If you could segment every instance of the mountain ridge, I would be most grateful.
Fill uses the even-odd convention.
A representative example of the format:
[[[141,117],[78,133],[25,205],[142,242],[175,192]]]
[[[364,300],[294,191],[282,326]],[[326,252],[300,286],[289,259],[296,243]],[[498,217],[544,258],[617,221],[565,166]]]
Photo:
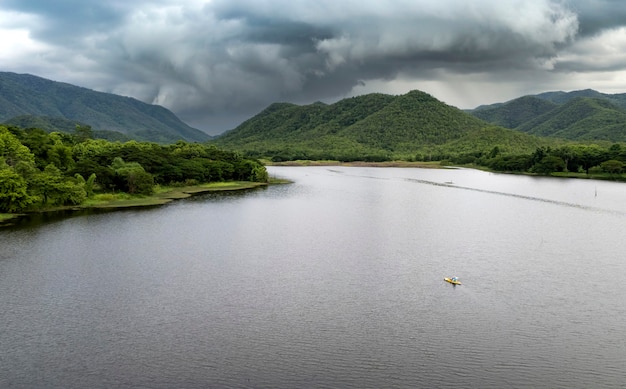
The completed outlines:
[[[546,92],[536,95],[528,95],[502,103],[498,103],[486,106],[481,106],[468,112],[477,117],[497,125],[535,135],[585,141],[602,140],[617,142],[626,142],[626,94],[606,94],[590,89],[570,92]]]
[[[322,159],[356,160],[360,157],[366,160],[385,160],[391,158],[414,158],[418,153],[431,155],[433,150],[444,149],[447,143],[455,142],[465,148],[474,137],[486,151],[498,145],[504,149],[508,147],[527,150],[538,146],[537,140],[531,135],[495,126],[443,102],[424,92],[415,90],[399,96],[374,93],[344,99],[329,105],[317,103],[302,106],[286,103],[272,104],[234,129],[215,138],[213,142],[220,147],[232,148],[256,157],[274,156],[279,159]],[[527,146],[523,145],[525,138]]]
[[[178,140],[201,142],[211,139],[209,135],[184,123],[170,111],[161,106],[144,103],[134,98],[96,91],[66,83],[54,81],[29,74],[21,74],[9,72],[0,72],[0,122],[7,122],[15,117],[27,115],[52,118],[61,118],[88,124],[95,130],[116,131],[138,140],[161,142],[174,142]]]

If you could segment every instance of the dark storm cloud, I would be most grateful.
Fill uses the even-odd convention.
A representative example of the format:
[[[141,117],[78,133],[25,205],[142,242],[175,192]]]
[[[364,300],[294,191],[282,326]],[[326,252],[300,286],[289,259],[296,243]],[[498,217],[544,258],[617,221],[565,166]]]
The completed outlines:
[[[626,5],[623,0],[582,0],[571,2],[571,7],[578,15],[580,23],[580,28],[579,32],[581,36],[588,36],[595,35],[605,30],[626,25]]]
[[[606,48],[606,36],[618,48],[622,41],[618,28],[624,24],[626,13],[618,1],[493,0],[401,0],[389,1],[321,0],[315,1],[253,0],[173,1],[113,0],[105,1],[69,0],[61,1],[6,0],[0,4],[0,12],[14,12],[4,20],[10,21],[16,15],[26,15],[27,27],[9,23],[3,33],[27,28],[30,40],[22,46],[31,48],[19,56],[19,46],[13,46],[15,56],[1,55],[6,70],[31,73],[100,90],[126,95],[166,106],[192,125],[210,132],[218,132],[233,127],[275,101],[307,103],[319,100],[331,101],[379,86],[384,86],[383,93],[405,93],[416,84],[455,85],[462,81],[466,90],[492,88],[491,94],[497,96],[507,78],[519,84],[534,85],[562,72],[608,69],[623,70],[621,58]],[[431,92],[441,100],[458,98],[458,93],[446,96]],[[596,53],[595,61],[584,60],[588,53]]]

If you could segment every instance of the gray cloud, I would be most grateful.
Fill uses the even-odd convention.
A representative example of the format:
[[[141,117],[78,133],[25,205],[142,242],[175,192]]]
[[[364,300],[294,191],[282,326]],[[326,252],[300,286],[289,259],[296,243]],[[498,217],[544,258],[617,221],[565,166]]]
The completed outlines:
[[[580,21],[580,30],[579,32],[581,36],[593,36],[605,30],[616,28],[626,25],[626,8],[623,0],[591,0],[583,1],[578,1],[572,2],[571,7],[573,11],[577,13]]]
[[[273,0],[106,1],[67,0],[63,1],[5,0],[0,6],[0,14],[23,15],[29,21],[26,26],[10,25],[0,30],[0,35],[26,28],[29,34],[28,51],[1,56],[4,70],[26,72],[99,90],[131,96],[168,107],[190,124],[211,133],[230,129],[275,101],[307,103],[319,100],[330,102],[362,92],[405,93],[412,88],[425,90],[441,100],[464,108],[555,88],[601,87],[593,82],[595,71],[625,72],[622,56],[606,48],[606,36],[618,47],[623,42],[619,27],[626,24],[626,11],[615,1],[516,0],[507,2],[488,0],[397,0],[388,2],[344,0],[295,1]],[[454,86],[462,83],[465,93],[454,93]],[[585,53],[595,53],[596,60],[590,61]]]

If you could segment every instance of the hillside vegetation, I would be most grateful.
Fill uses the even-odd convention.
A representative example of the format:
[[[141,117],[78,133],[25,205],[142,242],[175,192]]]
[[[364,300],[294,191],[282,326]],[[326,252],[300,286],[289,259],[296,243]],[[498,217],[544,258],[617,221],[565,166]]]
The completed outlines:
[[[626,139],[626,110],[620,108],[606,100],[591,98],[580,97],[572,100],[518,126],[517,130],[541,136],[546,136],[577,140],[597,140],[622,141]]]
[[[89,128],[94,139],[103,139],[111,141],[119,141],[123,142],[133,140],[131,137],[120,132],[103,130],[93,130],[88,124],[63,118],[42,116],[22,115],[13,118],[5,122],[4,125],[25,128],[41,129],[48,133],[55,132],[61,132],[69,134],[74,134],[80,128]]]
[[[593,98],[597,99],[606,100],[619,107],[626,109],[626,93],[616,94],[607,94],[596,91],[592,89],[587,89],[583,90],[579,90],[570,92],[557,91],[540,93],[535,96],[541,99],[555,103],[559,105],[565,104],[571,100],[581,97]]]
[[[582,141],[601,141],[622,142],[626,141],[626,94],[618,94],[610,95],[589,89],[581,91],[565,92],[548,92],[531,96],[526,96],[504,103],[500,103],[489,106],[482,106],[469,112],[474,116],[494,124],[535,135]]]
[[[495,106],[482,106],[471,112],[473,115],[481,119],[497,125],[512,129],[529,122],[540,116],[549,112],[558,106],[558,104],[532,96],[524,96],[506,103]]]
[[[509,103],[478,109],[491,120],[497,117],[502,123],[525,125],[532,122],[527,132],[509,129],[489,123],[442,102],[423,92],[413,91],[405,95],[397,96],[371,94],[342,100],[330,105],[319,103],[301,106],[285,103],[273,104],[238,127],[213,140],[216,145],[240,152],[252,157],[267,158],[275,162],[298,160],[323,160],[379,162],[395,160],[414,161],[440,161],[444,164],[456,164],[482,166],[498,171],[550,174],[623,180],[624,167],[626,163],[626,148],[622,144],[609,142],[599,135],[606,127],[598,128],[599,134],[589,130],[578,135],[585,140],[576,142],[555,137],[561,133],[543,130],[542,124],[551,128],[587,124],[593,129],[602,115],[606,115],[605,126],[616,125],[620,122],[619,109],[608,101],[582,97],[571,99],[562,105],[534,97],[521,98]],[[596,122],[584,122],[591,116]],[[618,134],[614,126],[612,132]]]
[[[212,145],[180,141],[170,145],[165,145],[149,142],[130,141],[125,143],[91,139],[87,137],[89,131],[81,131],[76,136],[57,132],[47,133],[40,129],[24,129],[0,126],[0,213],[13,213],[42,210],[63,206],[78,206],[102,196],[149,196],[160,186],[186,186],[227,181],[268,182],[268,176],[265,167],[256,160],[244,158],[236,153],[219,149]]]
[[[330,105],[319,103],[301,106],[283,103],[271,105],[263,111],[234,129],[213,140],[214,144],[242,152],[255,157],[269,157],[275,160],[306,159],[332,159],[345,161],[364,160],[414,159],[452,151],[451,142],[456,142],[462,152],[470,148],[475,152],[478,147],[487,151],[497,145],[504,151],[531,151],[538,143],[545,144],[531,136],[502,128],[490,130],[490,136],[486,137],[484,130],[493,126],[454,107],[445,104],[425,92],[413,91],[404,95],[396,96],[380,94],[371,94],[345,99]]]
[[[171,143],[181,140],[196,142],[202,142],[210,139],[208,135],[185,124],[170,111],[160,106],[147,104],[135,99],[91,90],[26,74],[19,74],[7,72],[0,72],[0,123],[5,123],[23,126],[24,122],[16,122],[14,118],[27,116],[36,117],[45,117],[39,120],[47,123],[52,119],[62,119],[90,126],[96,131],[116,131],[136,140]]]

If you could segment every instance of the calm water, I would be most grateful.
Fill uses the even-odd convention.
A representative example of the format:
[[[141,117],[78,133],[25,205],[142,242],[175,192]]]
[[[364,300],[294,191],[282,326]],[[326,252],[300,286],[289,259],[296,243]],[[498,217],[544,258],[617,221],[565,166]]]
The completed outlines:
[[[469,170],[318,167],[305,168],[271,167],[270,174],[291,179],[296,183],[242,193],[199,196],[158,208],[74,217],[0,232],[0,388],[191,388],[214,387],[286,388],[314,387],[331,388],[471,387],[626,388],[626,238],[626,184],[501,175]],[[443,281],[443,277],[457,275],[464,285],[455,287]]]

